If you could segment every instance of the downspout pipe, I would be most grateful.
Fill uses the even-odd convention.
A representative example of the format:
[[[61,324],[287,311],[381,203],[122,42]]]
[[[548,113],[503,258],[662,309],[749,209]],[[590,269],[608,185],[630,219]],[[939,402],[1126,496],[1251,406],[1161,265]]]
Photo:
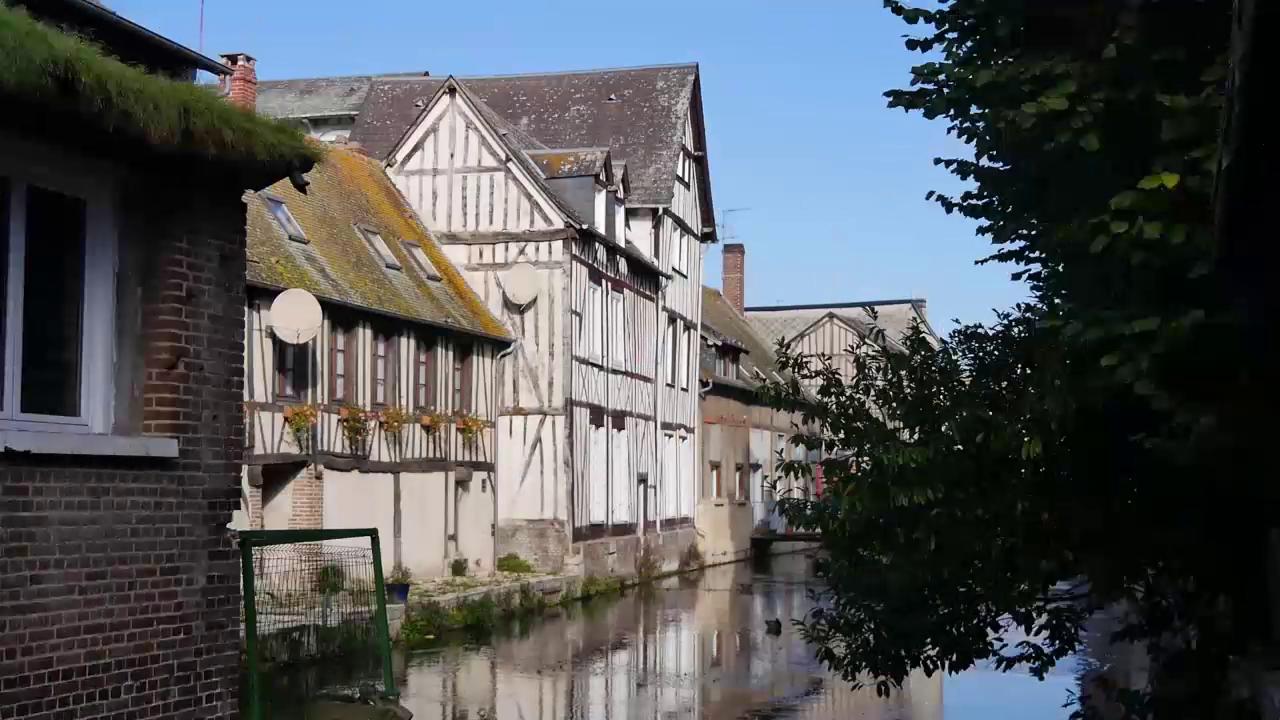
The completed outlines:
[[[655,342],[654,401],[655,443],[655,461],[653,474],[655,506],[654,512],[656,532],[660,534],[662,530],[662,516],[665,482],[665,467],[663,463],[662,448],[663,433],[660,414],[661,406],[660,399],[665,386],[664,369],[662,365],[666,324],[663,312],[669,280],[665,278],[659,278],[659,289],[655,304],[656,308],[656,326],[657,342]]]
[[[499,551],[497,537],[497,532],[499,521],[499,492],[498,471],[500,459],[499,448],[500,437],[499,416],[501,405],[500,400],[505,366],[503,361],[514,353],[517,348],[517,341],[513,341],[510,345],[495,356],[493,371],[494,379],[492,398],[493,438],[493,470],[491,478],[491,487],[493,498],[493,506],[492,557],[491,572],[496,574]]]

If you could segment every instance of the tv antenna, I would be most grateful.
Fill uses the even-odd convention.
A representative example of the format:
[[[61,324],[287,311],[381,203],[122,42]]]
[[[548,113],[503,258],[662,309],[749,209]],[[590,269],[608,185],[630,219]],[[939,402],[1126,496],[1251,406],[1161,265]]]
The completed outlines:
[[[199,20],[198,43],[198,52],[203,54],[204,19],[205,0],[200,0],[199,7]]]
[[[721,219],[718,225],[721,241],[729,241],[737,239],[737,236],[729,232],[728,216],[732,213],[746,212],[752,209],[744,206],[738,208],[729,208],[721,211]]]

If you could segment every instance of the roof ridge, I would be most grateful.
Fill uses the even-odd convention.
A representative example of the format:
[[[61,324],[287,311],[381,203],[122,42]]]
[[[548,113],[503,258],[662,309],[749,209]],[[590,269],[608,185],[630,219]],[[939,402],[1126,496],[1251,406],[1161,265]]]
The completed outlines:
[[[898,299],[863,301],[858,301],[838,303],[786,305],[744,307],[744,312],[763,312],[801,310],[815,310],[871,307],[885,305],[894,305],[909,304],[914,305],[926,303],[926,298],[902,298]]]
[[[583,147],[564,148],[558,147],[544,147],[545,148],[525,151],[531,154],[538,154],[554,152],[585,152],[589,151],[596,152],[611,152],[611,148],[605,146]]]
[[[699,62],[685,62],[683,63],[655,64],[648,65],[528,72],[481,74],[465,75],[457,74],[425,75],[420,72],[376,73],[352,75],[303,77],[260,80],[260,84],[264,83],[321,80],[333,81],[342,80],[394,80],[409,81],[442,80],[448,77],[453,77],[459,80],[466,80],[525,77],[538,77],[560,75],[576,75],[583,74],[685,68],[699,68]]]

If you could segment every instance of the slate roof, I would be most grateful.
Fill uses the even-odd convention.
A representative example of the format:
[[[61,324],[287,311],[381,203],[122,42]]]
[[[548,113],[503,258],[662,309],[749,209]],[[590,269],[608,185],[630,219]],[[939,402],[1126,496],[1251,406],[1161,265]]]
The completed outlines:
[[[922,321],[929,335],[936,335],[928,324],[924,311],[925,301],[918,299],[895,300],[813,305],[746,307],[745,313],[752,326],[771,343],[778,338],[793,339],[826,317],[833,316],[851,325],[864,338],[870,331],[873,323],[871,316],[872,309],[878,315],[874,323],[885,331],[886,339],[893,347],[898,347],[913,323]]]
[[[758,369],[767,376],[772,372],[778,372],[772,341],[767,340],[759,334],[749,321],[736,311],[718,290],[704,286],[702,304],[702,326],[704,333],[722,342],[726,341],[744,351],[740,359],[743,375],[736,381],[726,383],[753,389],[761,384],[754,371]],[[716,382],[725,383],[726,379],[717,376],[706,378]]]
[[[609,148],[589,148],[587,149],[563,149],[529,150],[528,154],[547,178],[592,177],[598,175],[605,169],[605,165],[609,158]]]
[[[289,239],[274,219],[262,194],[248,194],[248,280],[251,285],[272,288],[304,288],[323,300],[413,321],[497,339],[509,339],[510,335],[482,303],[423,226],[375,159],[333,147],[307,176],[311,183],[305,196],[283,180],[263,192],[283,200],[310,242],[304,244]],[[356,229],[359,224],[378,231],[403,269],[389,270]],[[402,242],[418,243],[442,279],[432,281],[422,274]]]
[[[616,159],[627,162],[632,190],[627,203],[634,205],[670,205],[674,188],[676,165],[699,71],[696,63],[646,67],[482,77],[458,76],[468,89],[505,120],[543,146],[555,148],[609,147]],[[445,80],[441,77],[399,75],[259,82],[259,111],[278,117],[358,113],[351,137],[379,159],[389,152]],[[708,186],[707,213],[711,212]]]

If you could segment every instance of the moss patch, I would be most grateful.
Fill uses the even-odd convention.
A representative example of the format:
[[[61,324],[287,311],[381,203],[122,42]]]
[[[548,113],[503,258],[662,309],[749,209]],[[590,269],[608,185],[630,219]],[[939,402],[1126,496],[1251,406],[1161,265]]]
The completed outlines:
[[[225,102],[207,88],[154,75],[104,55],[100,49],[82,39],[39,22],[20,9],[11,8],[0,2],[0,96],[23,105],[5,107],[19,113],[32,108],[72,113],[106,131],[130,136],[162,152],[202,157],[234,164],[306,167],[320,158],[322,151],[294,129]]]

